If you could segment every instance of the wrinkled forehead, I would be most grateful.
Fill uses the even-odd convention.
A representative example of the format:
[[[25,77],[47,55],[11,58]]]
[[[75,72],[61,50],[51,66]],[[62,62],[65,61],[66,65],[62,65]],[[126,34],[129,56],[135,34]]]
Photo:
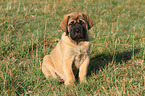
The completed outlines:
[[[83,16],[81,15],[76,15],[78,14],[70,16],[70,20],[76,20],[83,19]]]
[[[82,14],[74,14],[70,16],[69,21],[68,23],[72,21],[76,22],[80,22],[78,21],[81,20],[85,22],[84,17],[83,18]]]

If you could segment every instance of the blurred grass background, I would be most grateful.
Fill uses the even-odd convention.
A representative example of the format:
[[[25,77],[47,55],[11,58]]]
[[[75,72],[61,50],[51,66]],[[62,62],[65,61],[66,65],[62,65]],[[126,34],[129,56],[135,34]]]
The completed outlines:
[[[0,94],[3,95],[46,95],[113,95],[141,95],[145,94],[145,64],[144,60],[145,52],[145,1],[143,0],[78,0],[30,0],[1,0],[0,3]],[[92,28],[89,32],[91,39],[91,50],[90,54],[91,58],[90,64],[88,68],[88,74],[87,78],[88,82],[85,84],[81,84],[77,83],[74,85],[67,87],[64,86],[64,84],[59,84],[57,78],[56,80],[52,79],[46,80],[41,70],[42,58],[47,54],[53,49],[60,39],[62,33],[63,33],[59,26],[60,23],[63,18],[63,15],[76,11],[87,13],[91,17],[94,22],[94,26]]]

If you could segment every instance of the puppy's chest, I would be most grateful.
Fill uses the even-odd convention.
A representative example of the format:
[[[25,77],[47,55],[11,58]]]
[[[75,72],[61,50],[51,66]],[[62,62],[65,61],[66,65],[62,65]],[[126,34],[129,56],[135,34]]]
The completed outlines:
[[[81,66],[85,59],[85,54],[79,54],[81,55],[76,55],[74,58],[74,65],[77,67],[75,68],[79,68]]]
[[[86,57],[89,53],[88,50],[89,52],[89,48],[76,48],[75,53],[74,51],[75,55],[74,60],[74,66],[75,64],[76,68],[79,68],[82,64],[86,58]]]

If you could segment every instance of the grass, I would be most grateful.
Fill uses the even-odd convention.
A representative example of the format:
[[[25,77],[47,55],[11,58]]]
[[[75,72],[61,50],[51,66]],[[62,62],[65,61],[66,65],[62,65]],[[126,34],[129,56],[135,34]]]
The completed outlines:
[[[120,95],[118,96],[127,95],[136,95],[143,96],[145,93],[145,61],[144,63],[145,55],[145,12],[145,1],[141,0],[80,0],[78,1],[74,0],[70,1],[64,0],[1,0],[0,3],[0,60],[0,94],[5,96],[6,95],[44,95],[42,96],[51,95],[75,95],[79,96],[90,95]],[[87,78],[88,82],[85,84],[81,83],[77,83],[68,87],[65,87],[64,84],[59,84],[57,78],[56,80],[52,79],[46,80],[41,70],[42,58],[52,50],[60,39],[62,32],[59,25],[64,15],[74,11],[85,12],[92,18],[94,22],[94,26],[89,32],[91,39],[91,50],[90,54],[91,58],[90,64],[88,68],[88,73]]]

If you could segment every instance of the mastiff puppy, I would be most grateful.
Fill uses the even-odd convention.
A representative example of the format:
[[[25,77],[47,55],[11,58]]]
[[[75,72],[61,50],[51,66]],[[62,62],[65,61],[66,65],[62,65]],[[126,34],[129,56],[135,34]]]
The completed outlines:
[[[61,39],[56,46],[51,52],[50,55],[47,55],[43,58],[42,71],[47,79],[50,75],[51,76],[54,78],[60,77],[60,78],[64,80],[65,85],[69,85],[69,84],[74,82],[75,80],[75,76],[79,69],[79,78],[80,82],[86,82],[86,79],[87,69],[90,59],[89,57],[90,41],[88,33],[88,30],[92,27],[93,23],[90,17],[87,15],[83,13],[78,12],[74,12],[65,16],[60,24],[61,29],[65,32],[62,35]]]

